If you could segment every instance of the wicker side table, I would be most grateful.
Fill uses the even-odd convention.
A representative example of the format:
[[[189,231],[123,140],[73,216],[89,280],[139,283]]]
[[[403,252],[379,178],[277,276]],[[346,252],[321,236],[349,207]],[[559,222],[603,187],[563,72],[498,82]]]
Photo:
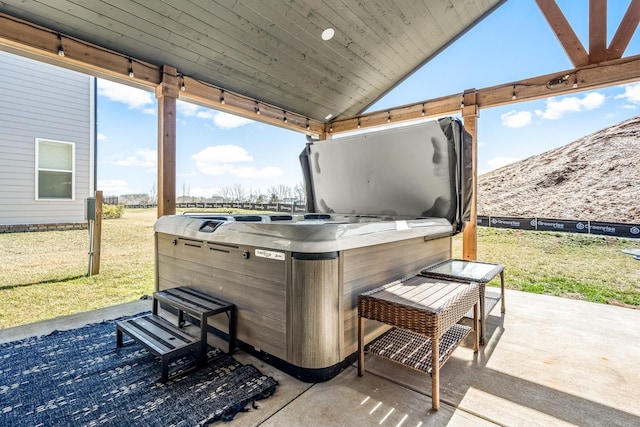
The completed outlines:
[[[423,269],[420,274],[424,276],[441,279],[462,282],[475,282],[479,284],[480,288],[480,344],[485,346],[486,317],[491,307],[487,311],[486,297],[486,284],[499,274],[501,282],[501,293],[499,298],[501,302],[501,313],[505,314],[504,279],[504,265],[475,261],[453,259],[449,259]]]
[[[432,405],[434,409],[439,409],[439,369],[446,362],[453,351],[472,329],[456,323],[472,308],[474,312],[474,351],[478,352],[478,315],[479,287],[477,283],[464,283],[434,279],[421,276],[414,276],[409,278],[396,281],[358,296],[358,376],[364,376],[364,319],[372,319],[396,327],[382,337],[369,348],[370,354],[374,354],[423,372],[430,373],[432,378]],[[433,354],[438,356],[434,362]]]

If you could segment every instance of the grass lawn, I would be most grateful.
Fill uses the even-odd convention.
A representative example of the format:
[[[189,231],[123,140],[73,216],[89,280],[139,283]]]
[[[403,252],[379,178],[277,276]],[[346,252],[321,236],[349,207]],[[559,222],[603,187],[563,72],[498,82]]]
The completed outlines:
[[[0,234],[0,298],[3,306],[0,312],[0,328],[4,328],[136,300],[153,292],[154,282],[154,260],[153,227],[156,217],[155,209],[140,210],[130,209],[119,219],[103,220],[103,225],[100,274],[87,278],[89,238],[87,231]],[[621,253],[621,249],[640,247],[638,240],[586,236],[566,233],[534,232],[478,228],[478,260],[505,264],[506,287],[537,293],[544,293],[596,302],[640,307],[640,263]],[[461,239],[458,235],[454,240],[453,257],[461,257]],[[499,285],[498,279],[490,284]]]
[[[628,255],[621,253],[622,249],[640,247],[640,239],[623,239],[567,233],[522,231],[518,230],[486,228],[478,228],[478,260],[505,264],[505,287],[535,293],[542,293],[600,303],[605,303],[640,308],[640,263]],[[454,256],[461,253],[461,239],[457,236],[454,240]],[[499,279],[494,279],[491,284],[499,287]]]

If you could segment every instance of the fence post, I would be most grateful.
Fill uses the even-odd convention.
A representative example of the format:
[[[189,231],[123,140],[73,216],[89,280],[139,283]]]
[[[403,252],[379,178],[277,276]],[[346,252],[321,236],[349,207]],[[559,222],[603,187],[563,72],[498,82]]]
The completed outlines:
[[[95,191],[96,205],[96,217],[94,222],[93,241],[92,251],[93,253],[93,258],[91,268],[91,275],[99,274],[100,266],[101,231],[102,218],[103,206],[103,191]]]

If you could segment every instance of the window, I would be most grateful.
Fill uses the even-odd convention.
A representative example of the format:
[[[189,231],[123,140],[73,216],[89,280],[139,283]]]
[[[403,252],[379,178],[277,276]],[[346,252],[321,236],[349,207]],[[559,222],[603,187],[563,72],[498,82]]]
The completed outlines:
[[[36,199],[56,199],[73,200],[75,195],[74,180],[75,156],[75,144],[66,142],[53,141],[40,139],[36,139]]]

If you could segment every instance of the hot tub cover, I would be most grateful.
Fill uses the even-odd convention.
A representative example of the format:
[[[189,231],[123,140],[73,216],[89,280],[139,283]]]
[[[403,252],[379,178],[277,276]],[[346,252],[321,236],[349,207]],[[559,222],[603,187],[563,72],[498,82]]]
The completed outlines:
[[[397,218],[445,218],[452,224],[455,232],[461,231],[465,221],[469,221],[472,191],[471,135],[466,132],[458,119],[447,117],[435,121],[359,134],[326,141],[315,141],[308,144],[300,155],[306,190],[308,212],[353,214],[379,216],[391,216]]]

